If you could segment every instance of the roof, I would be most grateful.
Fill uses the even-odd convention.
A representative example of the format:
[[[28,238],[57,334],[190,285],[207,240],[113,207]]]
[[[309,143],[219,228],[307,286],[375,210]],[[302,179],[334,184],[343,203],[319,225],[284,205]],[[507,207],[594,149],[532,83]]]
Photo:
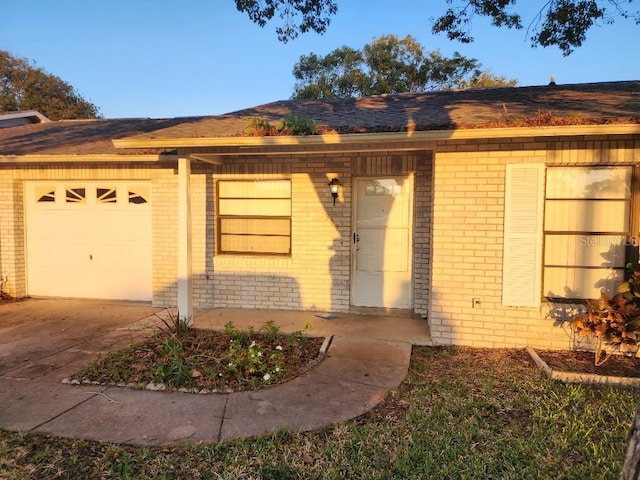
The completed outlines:
[[[178,124],[185,119],[156,119],[140,118],[138,119],[97,119],[52,121],[43,123],[24,125],[0,129],[0,155],[32,155],[37,154],[64,155],[116,154],[117,150],[112,143],[111,139],[126,136],[133,136]]]
[[[357,98],[312,100],[284,100],[216,116],[163,119],[101,119],[47,122],[0,129],[0,156],[29,155],[108,155],[128,153],[114,146],[113,139],[128,139],[115,144],[120,147],[143,148],[135,153],[161,153],[161,147],[168,149],[180,146],[179,139],[187,139],[195,145],[207,138],[221,139],[229,145],[234,145],[243,140],[244,130],[252,118],[262,118],[274,122],[290,114],[313,119],[317,125],[329,131],[352,134],[426,130],[463,132],[467,129],[490,128],[506,131],[505,127],[555,125],[599,125],[611,123],[640,123],[640,81],[627,81],[566,85],[503,88],[388,95]]]
[[[271,103],[218,116],[191,119],[171,127],[151,132],[139,137],[150,139],[192,138],[241,136],[250,119],[260,117],[272,122],[292,114],[313,119],[317,125],[339,133],[357,133],[398,132],[416,130],[446,130],[466,128],[520,126],[525,119],[538,124],[557,122],[563,117],[564,124],[640,123],[640,81],[628,81],[547,86],[482,89],[374,96],[370,97],[312,100],[288,100]]]
[[[15,126],[28,124],[50,122],[50,120],[39,112],[32,110],[27,111],[9,112],[0,112],[0,128],[6,128]]]

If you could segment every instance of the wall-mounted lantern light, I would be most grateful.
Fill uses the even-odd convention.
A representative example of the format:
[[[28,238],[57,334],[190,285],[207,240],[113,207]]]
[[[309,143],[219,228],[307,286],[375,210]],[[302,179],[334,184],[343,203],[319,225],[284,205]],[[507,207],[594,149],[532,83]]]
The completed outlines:
[[[338,196],[339,189],[341,186],[341,184],[338,178],[333,178],[329,183],[330,192],[333,198],[333,204],[335,207],[336,199]]]

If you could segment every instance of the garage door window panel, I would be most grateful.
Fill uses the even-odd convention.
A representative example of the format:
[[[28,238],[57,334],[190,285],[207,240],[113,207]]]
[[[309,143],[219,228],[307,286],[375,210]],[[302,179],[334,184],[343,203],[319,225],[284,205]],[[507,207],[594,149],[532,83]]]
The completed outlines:
[[[66,203],[86,204],[86,188],[66,188]]]
[[[149,189],[145,187],[138,187],[134,190],[128,190],[128,204],[144,204],[148,203],[149,194]]]
[[[117,203],[117,188],[102,188],[98,187],[96,190],[96,199],[98,204],[104,204]]]

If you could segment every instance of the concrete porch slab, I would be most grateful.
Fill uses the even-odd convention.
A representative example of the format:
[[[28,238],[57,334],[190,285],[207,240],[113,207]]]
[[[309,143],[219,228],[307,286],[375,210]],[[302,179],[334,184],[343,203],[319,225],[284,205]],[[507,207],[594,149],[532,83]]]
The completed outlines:
[[[404,342],[415,345],[432,345],[428,324],[427,320],[406,316],[378,315],[354,313],[331,313],[337,318],[327,319],[316,316],[324,312],[241,309],[222,308],[209,310],[198,310],[194,311],[193,325],[198,328],[209,328],[217,330],[223,330],[226,323],[231,321],[237,328],[246,329],[251,326],[257,330],[270,319],[284,332],[304,331],[310,335],[323,336],[331,335],[358,338],[400,342]],[[312,325],[311,330],[305,331],[305,325]]]

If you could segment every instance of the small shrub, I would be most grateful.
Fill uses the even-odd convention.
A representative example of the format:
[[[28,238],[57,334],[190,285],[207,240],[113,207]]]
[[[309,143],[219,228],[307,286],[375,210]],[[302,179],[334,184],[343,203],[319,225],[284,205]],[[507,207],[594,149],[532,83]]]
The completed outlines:
[[[307,135],[316,135],[319,133],[314,120],[308,117],[299,116],[295,114],[289,114],[278,121],[276,125],[272,125],[265,117],[256,117],[250,118],[244,129],[244,134],[252,136],[262,136]]]
[[[317,135],[318,133],[314,120],[308,117],[302,117],[295,114],[290,114],[281,119],[278,124],[278,130],[289,135]]]
[[[167,319],[161,317],[156,313],[155,315],[161,320],[164,326],[159,326],[159,329],[164,333],[168,335],[172,335],[183,336],[188,332],[191,321],[191,317],[180,317],[176,316],[169,310],[167,311],[169,318]]]
[[[265,335],[265,339],[270,343],[276,341],[281,332],[279,327],[275,323],[273,320],[269,320],[263,325],[262,329]]]
[[[640,341],[640,269],[635,269],[631,274],[628,280],[620,285],[617,294],[612,297],[603,292],[600,299],[594,300],[586,300],[587,312],[573,319],[572,325],[580,337],[591,337],[596,339],[595,365],[602,365],[609,357],[606,350],[607,348],[624,353],[637,351]]]
[[[268,120],[263,117],[255,117],[250,119],[247,125],[244,130],[246,135],[257,136],[270,136],[275,134],[276,129],[272,126]]]

